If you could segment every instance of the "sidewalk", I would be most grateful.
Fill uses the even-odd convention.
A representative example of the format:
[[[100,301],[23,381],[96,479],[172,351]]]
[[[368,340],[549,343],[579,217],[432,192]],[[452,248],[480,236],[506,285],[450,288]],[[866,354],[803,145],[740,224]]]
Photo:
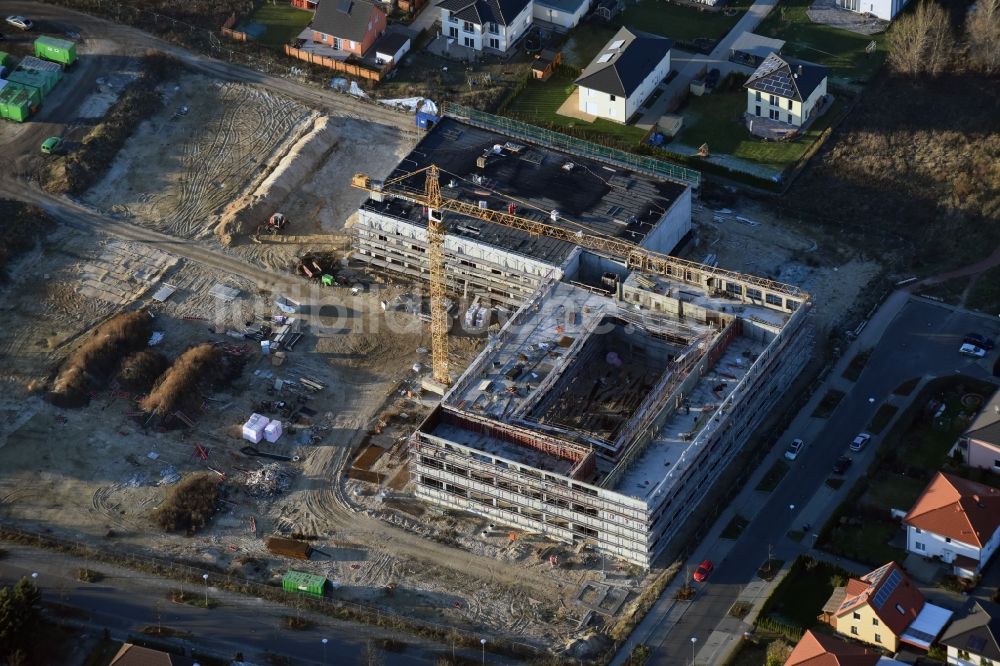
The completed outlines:
[[[745,585],[738,595],[737,602],[750,604],[752,608],[745,618],[722,617],[707,639],[697,644],[696,664],[718,664],[737,646],[745,633],[753,630],[752,621],[774,588],[783,578],[795,557],[810,552],[816,537],[810,532],[800,545],[786,538],[774,546],[774,558],[785,560],[782,571],[769,583],[756,578]],[[813,442],[829,420],[810,416],[829,388],[840,387],[849,391],[853,385],[841,376],[857,352],[874,346],[911,297],[904,289],[891,294],[870,319],[861,333],[840,358],[786,432]],[[740,493],[720,516],[686,564],[690,567],[707,558],[719,564],[727,557],[737,541],[721,538],[721,533],[737,513],[748,517],[757,515],[769,500],[772,493],[754,490],[775,463],[783,456],[783,447],[776,446],[754,472]],[[676,601],[676,592],[687,582],[686,567],[673,580],[612,661],[612,666],[623,666],[635,644],[643,643],[653,648],[654,656],[657,648],[682,619],[692,602]],[[787,531],[801,528],[806,522],[818,529],[842,501],[864,471],[865,465],[856,465],[844,477],[845,483],[837,490],[821,484],[804,506],[789,510]],[[901,408],[887,427],[891,428],[902,413]],[[860,564],[844,568],[857,569]]]

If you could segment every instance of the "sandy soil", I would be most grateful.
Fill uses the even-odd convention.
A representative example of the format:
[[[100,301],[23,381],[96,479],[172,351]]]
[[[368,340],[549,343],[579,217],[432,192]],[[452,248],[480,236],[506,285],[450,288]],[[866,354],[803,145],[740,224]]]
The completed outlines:
[[[860,260],[838,243],[810,230],[792,227],[767,208],[742,199],[737,205],[716,209],[696,204],[693,216],[696,231],[694,241],[685,248],[684,257],[703,262],[709,255],[715,255],[720,267],[769,278],[800,287],[811,294],[814,304],[814,321],[818,328],[823,329],[833,326],[845,316],[862,291],[882,269],[877,262]],[[738,216],[751,222],[739,221]]]
[[[99,207],[181,237],[204,238],[211,233],[217,213],[244,190],[269,172],[275,155],[306,131],[315,113],[295,102],[255,86],[215,81],[202,76],[190,75],[164,88],[165,108],[138,128],[119,155],[106,176],[88,193],[87,200]]]

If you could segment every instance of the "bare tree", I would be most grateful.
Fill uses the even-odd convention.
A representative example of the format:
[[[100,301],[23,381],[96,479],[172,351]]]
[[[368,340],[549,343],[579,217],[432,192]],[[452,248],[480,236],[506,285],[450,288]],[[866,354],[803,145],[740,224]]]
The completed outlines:
[[[954,50],[954,37],[951,32],[947,14],[941,6],[930,0],[924,0],[913,13],[900,17],[889,36],[889,62],[897,72],[912,75],[926,73],[937,75],[945,71],[950,63]]]
[[[987,74],[1000,73],[1000,0],[978,0],[972,7],[967,17],[965,26],[969,49],[969,59],[972,66]]]

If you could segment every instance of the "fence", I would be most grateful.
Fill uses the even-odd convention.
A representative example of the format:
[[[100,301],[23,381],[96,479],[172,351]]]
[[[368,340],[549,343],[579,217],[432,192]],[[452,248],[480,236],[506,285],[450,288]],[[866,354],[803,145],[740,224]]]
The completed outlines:
[[[224,23],[221,29],[221,33],[225,36],[237,41],[245,42],[249,39],[246,33],[232,29],[237,20],[236,14],[234,12]]]
[[[494,115],[453,103],[446,103],[445,114],[473,125],[500,132],[509,136],[557,149],[566,150],[617,166],[626,168],[694,187],[698,187],[702,179],[698,171],[655,159],[596,144],[509,118]]]
[[[317,65],[376,82],[381,81],[391,66],[384,66],[379,69],[358,65],[319,55],[290,46],[286,44],[284,51],[286,55]]]
[[[210,566],[196,568],[171,561],[122,549],[102,550],[74,541],[53,536],[33,533],[8,525],[0,525],[0,539],[12,542],[69,554],[74,556],[200,585],[207,570],[212,569],[211,578],[215,587],[230,592],[256,597],[284,605],[289,604],[339,619],[395,629],[439,641],[467,647],[480,647],[481,634],[406,616],[378,606],[325,598],[314,598],[288,594],[278,585],[269,585],[233,576]],[[490,652],[520,659],[534,658],[542,654],[541,650],[525,643],[495,637],[490,640]]]

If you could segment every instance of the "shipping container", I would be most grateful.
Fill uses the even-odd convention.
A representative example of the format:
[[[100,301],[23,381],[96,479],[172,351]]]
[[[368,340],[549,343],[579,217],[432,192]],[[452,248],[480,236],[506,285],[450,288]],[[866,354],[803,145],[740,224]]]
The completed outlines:
[[[289,570],[283,578],[283,590],[287,592],[303,593],[316,597],[323,597],[327,581],[327,577],[291,570]]]
[[[19,66],[16,70],[7,77],[9,81],[39,90],[39,101],[44,100],[53,89],[58,79],[53,77],[51,72],[28,69]]]
[[[14,83],[9,83],[0,92],[0,118],[19,122],[23,122],[28,119],[34,106],[32,91],[24,88]]]
[[[41,36],[34,41],[34,52],[36,57],[57,63],[66,66],[71,66],[76,60],[76,43],[69,41],[46,36]]]

